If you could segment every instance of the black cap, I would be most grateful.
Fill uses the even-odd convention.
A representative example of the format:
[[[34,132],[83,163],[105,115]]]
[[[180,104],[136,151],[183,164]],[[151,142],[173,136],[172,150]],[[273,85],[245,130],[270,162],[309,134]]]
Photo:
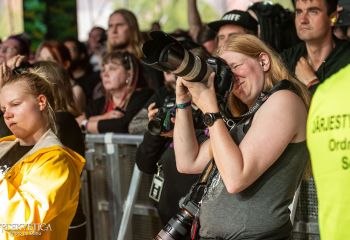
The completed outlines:
[[[212,29],[216,31],[218,31],[221,26],[229,24],[237,25],[242,27],[255,33],[257,33],[258,23],[249,13],[244,11],[238,10],[233,10],[226,13],[222,16],[221,20],[215,21],[208,23],[208,26]]]

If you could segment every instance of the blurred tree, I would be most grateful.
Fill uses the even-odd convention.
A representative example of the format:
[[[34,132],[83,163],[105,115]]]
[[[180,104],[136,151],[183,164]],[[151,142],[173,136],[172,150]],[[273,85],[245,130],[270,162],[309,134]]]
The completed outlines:
[[[46,39],[51,39],[62,40],[67,37],[76,37],[77,35],[76,1],[66,0],[57,1],[47,0],[26,0],[23,5],[24,19],[24,31],[28,33],[31,38],[32,42],[32,51],[34,51],[41,42]]]

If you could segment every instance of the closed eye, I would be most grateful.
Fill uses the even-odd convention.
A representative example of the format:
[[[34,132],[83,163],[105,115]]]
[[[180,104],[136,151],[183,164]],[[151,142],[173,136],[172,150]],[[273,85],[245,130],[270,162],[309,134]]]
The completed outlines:
[[[237,70],[238,67],[242,65],[243,64],[231,64],[230,67],[232,71],[235,70]]]

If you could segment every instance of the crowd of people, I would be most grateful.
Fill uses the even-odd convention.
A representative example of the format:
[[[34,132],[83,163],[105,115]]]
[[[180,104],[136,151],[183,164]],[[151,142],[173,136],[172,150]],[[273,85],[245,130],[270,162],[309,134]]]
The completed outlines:
[[[144,42],[149,45],[154,35],[140,31],[136,15],[128,9],[117,9],[109,15],[107,29],[96,26],[91,29],[87,44],[72,37],[62,40],[44,40],[33,54],[30,50],[30,37],[26,34],[11,35],[0,43],[0,204],[0,239],[61,239],[86,239],[86,220],[80,198],[80,178],[85,162],[85,134],[116,133],[144,134],[143,142],[137,147],[136,166],[146,174],[156,174],[163,183],[162,191],[155,198],[162,224],[167,224],[186,204],[189,198],[200,210],[191,216],[194,220],[186,233],[178,235],[163,229],[161,233],[179,239],[292,239],[292,226],[289,207],[304,176],[314,175],[319,202],[319,225],[322,239],[350,239],[346,223],[350,221],[349,196],[342,192],[350,181],[348,171],[350,160],[347,136],[349,127],[344,99],[348,98],[346,81],[350,60],[350,46],[346,14],[348,10],[335,0],[294,0],[294,13],[278,4],[257,1],[245,11],[233,9],[227,12],[218,20],[204,23],[199,13],[196,0],[187,0],[189,30],[179,29],[161,36],[178,44],[161,46],[170,48],[161,57],[157,55],[158,46],[154,46],[151,56],[143,53]],[[206,62],[220,58],[223,64],[212,68],[198,81],[192,81],[203,72],[198,61]],[[224,94],[218,89],[221,66],[229,70],[230,82]],[[150,63],[146,58],[155,58],[158,65]],[[154,29],[159,32],[162,26],[154,24]],[[200,184],[202,190],[194,194]],[[335,188],[330,183],[344,187]],[[308,167],[311,157],[312,169]],[[183,49],[184,55],[177,51]],[[334,163],[337,157],[340,163]]]

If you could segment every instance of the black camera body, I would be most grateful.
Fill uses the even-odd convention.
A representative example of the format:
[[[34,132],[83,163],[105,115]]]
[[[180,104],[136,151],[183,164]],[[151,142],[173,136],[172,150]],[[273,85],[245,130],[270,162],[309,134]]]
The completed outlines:
[[[171,118],[175,116],[175,110],[176,105],[175,96],[167,96],[164,101],[163,106],[159,107],[158,112],[155,117],[154,119],[150,120],[148,124],[148,128],[149,132],[153,135],[159,135],[163,132],[167,132],[173,129],[174,126],[171,120]]]
[[[174,126],[173,122],[171,120],[172,117],[175,117],[176,113],[176,99],[174,95],[168,95],[164,100],[163,104],[159,109],[154,119],[150,120],[148,124],[148,131],[153,135],[159,135],[162,133],[168,132],[172,130],[173,130]],[[196,129],[204,129],[205,125],[203,123],[203,116],[202,112],[198,109],[194,109],[192,106],[192,110],[193,122]]]
[[[216,73],[214,83],[217,95],[221,98],[225,98],[232,89],[234,78],[230,68],[224,60],[218,57],[211,57],[207,59],[193,54],[192,52],[184,48],[176,39],[161,31],[154,31],[150,33],[150,39],[143,44],[142,49],[144,56],[142,60],[143,63],[153,68],[163,71],[169,71],[178,76],[183,77],[186,81],[203,82],[207,81],[210,74],[215,71]]]

